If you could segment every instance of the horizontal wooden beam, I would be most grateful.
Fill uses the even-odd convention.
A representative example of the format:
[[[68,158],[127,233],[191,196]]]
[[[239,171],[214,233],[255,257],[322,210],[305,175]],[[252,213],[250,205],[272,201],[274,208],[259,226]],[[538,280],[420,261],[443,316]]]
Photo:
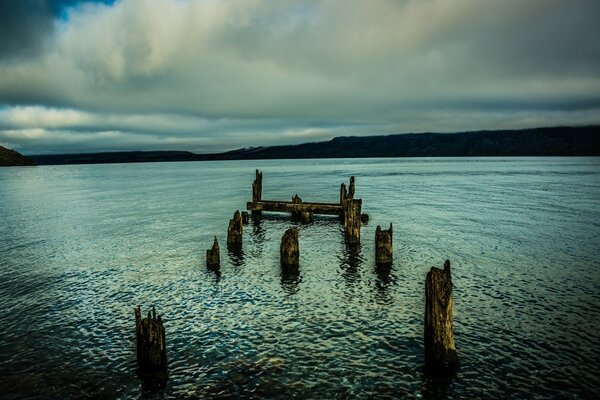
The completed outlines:
[[[311,212],[315,214],[330,215],[341,215],[343,209],[341,205],[337,203],[311,203],[307,202],[299,203],[295,203],[284,201],[276,201],[260,200],[262,201],[248,202],[247,205],[247,210],[260,211],[283,212]]]

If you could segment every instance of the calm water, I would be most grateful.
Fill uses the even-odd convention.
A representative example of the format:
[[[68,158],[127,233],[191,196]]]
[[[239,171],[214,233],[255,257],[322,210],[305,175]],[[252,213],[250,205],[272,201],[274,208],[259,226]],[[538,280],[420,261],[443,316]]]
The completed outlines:
[[[134,398],[138,397],[205,398],[249,397],[266,398],[589,398],[600,396],[600,158],[488,158],[480,159],[400,159],[207,162],[0,168],[0,398]],[[298,275],[282,275],[278,262],[280,237],[292,223],[282,215],[245,226],[243,255],[237,256],[224,251],[228,219],[250,199],[255,167],[264,170],[263,198],[288,199],[297,192],[305,201],[338,201],[339,184],[356,175],[357,193],[371,219],[363,229],[363,244],[358,255],[345,250],[341,228],[336,219],[318,219],[314,224],[300,226],[301,263]],[[441,266],[447,257],[452,261],[455,303],[454,330],[461,368],[451,379],[431,380],[423,375],[422,329],[425,274],[431,266]],[[142,384],[136,373],[134,305],[155,305],[165,321],[170,376],[165,386]],[[389,274],[374,267],[374,232],[377,224],[386,225],[394,224],[394,266]],[[205,250],[210,247],[215,234],[222,245],[221,277],[205,269]]]

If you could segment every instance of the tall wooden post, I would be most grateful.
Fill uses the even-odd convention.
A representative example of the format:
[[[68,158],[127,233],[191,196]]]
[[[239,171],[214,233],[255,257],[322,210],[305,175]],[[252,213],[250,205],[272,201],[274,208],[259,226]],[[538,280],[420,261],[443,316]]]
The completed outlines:
[[[254,181],[252,185],[252,201],[255,202],[260,202],[262,199],[262,179],[263,177],[262,172],[257,169],[256,170],[256,176]],[[255,216],[260,217],[262,213],[259,211],[252,210],[252,215]]]
[[[243,239],[243,223],[241,214],[238,209],[234,214],[233,218],[229,222],[227,234],[227,242],[228,246],[241,246]]]
[[[282,267],[291,267],[299,265],[299,243],[298,238],[299,234],[298,229],[294,228],[289,228],[284,234],[282,238],[280,249],[280,261]]]
[[[161,317],[156,315],[155,307],[152,307],[152,312],[148,312],[147,318],[142,319],[140,306],[135,308],[136,331],[137,351],[137,359],[140,370],[150,372],[166,370],[167,366],[165,339],[165,332]]]
[[[214,242],[212,248],[206,251],[206,264],[208,268],[215,269],[219,269],[220,267],[220,255],[219,246],[216,235],[214,238]]]
[[[350,177],[350,182],[348,190],[348,198],[353,199],[354,199],[355,189],[355,177],[353,176]]]
[[[340,215],[340,219],[342,223],[345,223],[345,215],[346,203],[348,196],[348,195],[345,183],[342,183],[340,187],[340,204],[342,211]]]
[[[361,215],[361,211],[362,199],[348,199],[346,203],[345,218],[345,230],[346,242],[353,245],[356,244],[360,244]]]
[[[424,328],[425,362],[428,370],[435,373],[442,372],[454,369],[457,365],[457,356],[454,339],[452,325],[453,304],[452,291],[452,284],[450,268],[450,261],[446,260],[443,269],[432,267],[426,278],[425,292],[426,298]]]
[[[393,260],[393,254],[392,225],[390,222],[390,226],[388,230],[382,230],[379,224],[376,229],[375,236],[375,245],[376,251],[375,258],[376,264],[382,266],[391,265]]]

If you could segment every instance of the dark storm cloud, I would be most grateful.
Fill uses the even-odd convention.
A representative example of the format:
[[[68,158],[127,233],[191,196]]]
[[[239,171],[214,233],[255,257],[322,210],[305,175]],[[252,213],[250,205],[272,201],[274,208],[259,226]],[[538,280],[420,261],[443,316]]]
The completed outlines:
[[[0,0],[0,60],[34,55],[41,51],[46,39],[51,35],[55,19],[61,16],[66,7],[73,7],[82,1],[74,0]],[[100,1],[109,4],[114,1]]]

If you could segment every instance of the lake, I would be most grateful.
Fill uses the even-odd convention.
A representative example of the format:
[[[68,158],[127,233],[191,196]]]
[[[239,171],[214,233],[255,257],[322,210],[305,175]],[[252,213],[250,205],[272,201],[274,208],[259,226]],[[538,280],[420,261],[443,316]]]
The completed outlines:
[[[312,399],[413,398],[433,399],[482,398],[589,398],[600,396],[600,158],[416,158],[241,161],[24,167],[0,168],[0,398],[308,398]],[[245,210],[256,168],[263,170],[263,198],[289,200],[296,193],[305,201],[338,201],[340,184],[356,176],[356,193],[371,220],[362,229],[362,245],[357,254],[347,251],[338,219],[318,216],[313,224],[299,225],[276,213],[244,227],[243,254],[228,254],[225,247],[227,224],[236,209]],[[442,267],[445,259],[451,259],[454,290],[454,332],[460,367],[454,376],[432,379],[423,374],[424,279],[431,266]],[[134,306],[140,305],[144,312],[154,304],[165,324],[169,378],[164,385],[140,380],[136,372]],[[300,227],[300,273],[283,275],[279,263],[279,245],[283,232],[292,225]],[[390,272],[374,268],[374,233],[378,223],[384,227],[394,225],[394,263]],[[216,234],[221,244],[221,272],[219,276],[205,268],[205,254]]]

